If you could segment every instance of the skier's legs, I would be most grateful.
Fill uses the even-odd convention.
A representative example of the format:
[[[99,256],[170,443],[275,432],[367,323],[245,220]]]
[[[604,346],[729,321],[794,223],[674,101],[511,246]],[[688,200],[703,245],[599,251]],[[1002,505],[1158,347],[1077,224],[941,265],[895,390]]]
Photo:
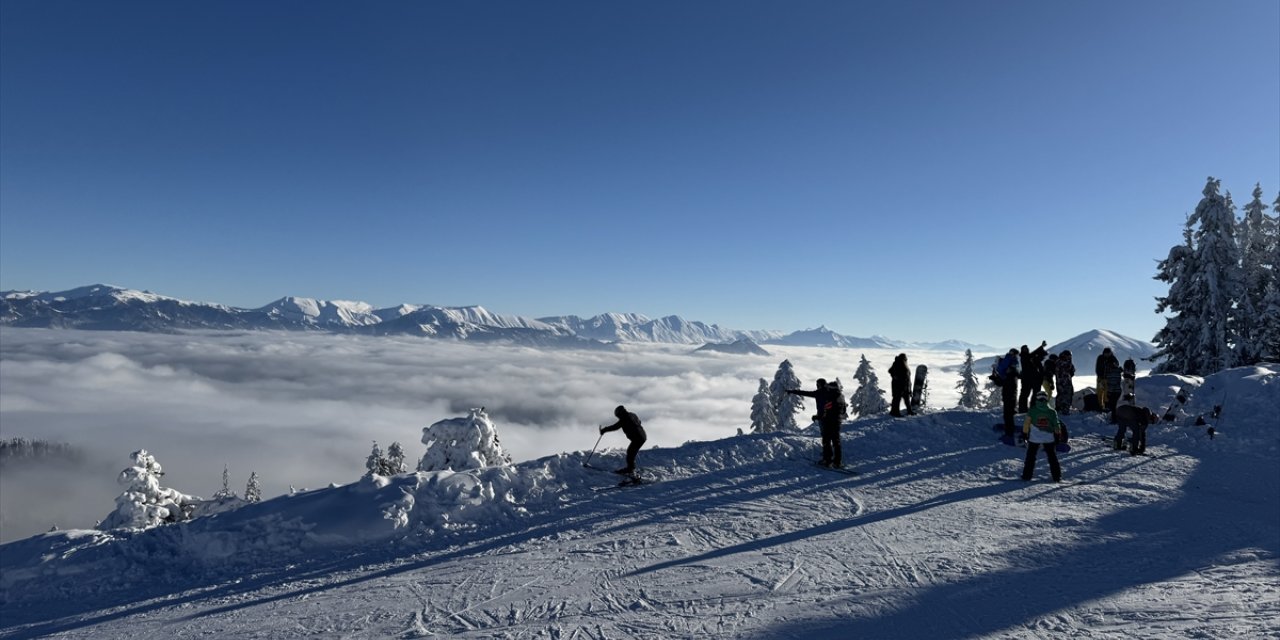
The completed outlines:
[[[837,466],[842,465],[842,454],[840,438],[840,424],[826,426],[822,426],[824,445],[824,452],[829,449],[831,451],[831,455],[829,459],[832,465]]]
[[[641,438],[636,440],[632,440],[628,446],[626,459],[627,463],[624,472],[629,473],[634,471],[636,458],[639,451],[645,442],[646,438]]]
[[[1049,462],[1051,476],[1054,481],[1060,481],[1062,476],[1059,461],[1056,452],[1055,447],[1050,445],[1046,445],[1045,449]]]
[[[1033,476],[1037,453],[1040,447],[1039,443],[1032,442],[1028,442],[1023,472],[1021,478],[1024,480],[1031,480]]]

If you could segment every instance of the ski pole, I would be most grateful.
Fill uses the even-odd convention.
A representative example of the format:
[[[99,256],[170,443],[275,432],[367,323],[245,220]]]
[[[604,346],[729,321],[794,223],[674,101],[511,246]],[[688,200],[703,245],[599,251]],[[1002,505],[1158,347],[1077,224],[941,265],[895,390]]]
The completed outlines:
[[[583,464],[584,468],[585,467],[589,466],[589,462],[603,436],[601,432],[600,436],[587,457]]]

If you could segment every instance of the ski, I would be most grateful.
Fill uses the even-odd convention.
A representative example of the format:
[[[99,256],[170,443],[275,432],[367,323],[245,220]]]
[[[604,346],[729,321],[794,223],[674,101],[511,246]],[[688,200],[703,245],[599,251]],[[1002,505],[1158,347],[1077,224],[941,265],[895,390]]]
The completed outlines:
[[[813,462],[814,466],[826,470],[844,474],[846,475],[855,476],[860,474],[860,472],[851,468],[825,466],[818,462]]]
[[[642,486],[652,484],[657,481],[651,480],[647,480],[636,477],[630,477],[614,485],[594,488],[593,490],[597,492],[614,490],[632,487]]]
[[[999,482],[1015,482],[1024,483],[1029,485],[1035,483],[1045,483],[1063,485],[1079,484],[1082,482],[1078,479],[1064,479],[1055,482],[1050,479],[1036,477],[1030,480],[1024,480],[1019,476],[992,476],[989,480]]]

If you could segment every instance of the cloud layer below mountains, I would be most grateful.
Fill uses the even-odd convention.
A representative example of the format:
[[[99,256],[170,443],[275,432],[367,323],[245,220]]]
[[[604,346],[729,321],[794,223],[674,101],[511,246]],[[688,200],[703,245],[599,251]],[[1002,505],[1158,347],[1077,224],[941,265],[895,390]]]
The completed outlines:
[[[689,346],[625,345],[621,353],[543,350],[407,338],[377,338],[289,332],[200,333],[175,335],[5,328],[0,330],[0,415],[4,438],[24,437],[71,443],[87,455],[81,469],[7,464],[4,473],[3,540],[10,540],[50,528],[86,528],[111,511],[121,488],[113,481],[136,448],[149,449],[166,469],[165,486],[207,497],[220,488],[224,464],[230,471],[231,488],[240,493],[251,470],[260,474],[265,496],[356,480],[373,443],[401,442],[413,467],[423,452],[421,429],[439,420],[461,416],[471,407],[484,406],[497,426],[504,445],[517,461],[592,447],[598,438],[597,425],[611,423],[613,406],[624,404],[641,416],[649,435],[649,446],[676,446],[686,441],[724,438],[749,427],[750,403],[761,377],[771,380],[781,360],[790,359],[807,388],[819,376],[843,378],[848,389],[861,351],[796,347],[770,347],[771,357],[692,353]],[[954,406],[954,372],[938,372],[931,383],[933,405]],[[912,352],[912,363],[955,364],[959,356],[944,352]],[[884,386],[894,352],[867,350]],[[625,437],[616,432],[605,436],[600,449],[626,446]]]

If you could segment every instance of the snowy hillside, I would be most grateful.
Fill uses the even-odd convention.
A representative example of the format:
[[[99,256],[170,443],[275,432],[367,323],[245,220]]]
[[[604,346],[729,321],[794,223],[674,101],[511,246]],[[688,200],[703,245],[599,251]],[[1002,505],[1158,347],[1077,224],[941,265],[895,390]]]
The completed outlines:
[[[751,340],[745,338],[727,344],[709,343],[694,350],[696,352],[713,352],[744,355],[770,356],[770,353]]]
[[[1024,450],[997,444],[990,428],[994,414],[942,410],[904,419],[876,417],[844,424],[845,460],[862,472],[853,477],[815,467],[817,440],[813,433],[749,435],[641,452],[640,464],[655,484],[615,489],[616,476],[584,467],[586,452],[546,457],[508,467],[376,477],[270,500],[196,521],[139,532],[58,531],[0,546],[0,636],[124,638],[199,635],[212,637],[707,638],[1040,638],[1255,638],[1280,636],[1280,435],[1280,367],[1232,369],[1203,380],[1170,376],[1140,377],[1139,396],[1163,407],[1181,386],[1191,394],[1175,420],[1152,426],[1146,457],[1113,452],[1103,438],[1114,432],[1101,413],[1068,416],[1074,449],[1062,457],[1066,484],[1051,483],[1042,457],[1032,483],[999,479],[1017,474]],[[1192,421],[1220,405],[1215,439]],[[592,457],[599,466],[616,465],[620,454],[614,449]]]

